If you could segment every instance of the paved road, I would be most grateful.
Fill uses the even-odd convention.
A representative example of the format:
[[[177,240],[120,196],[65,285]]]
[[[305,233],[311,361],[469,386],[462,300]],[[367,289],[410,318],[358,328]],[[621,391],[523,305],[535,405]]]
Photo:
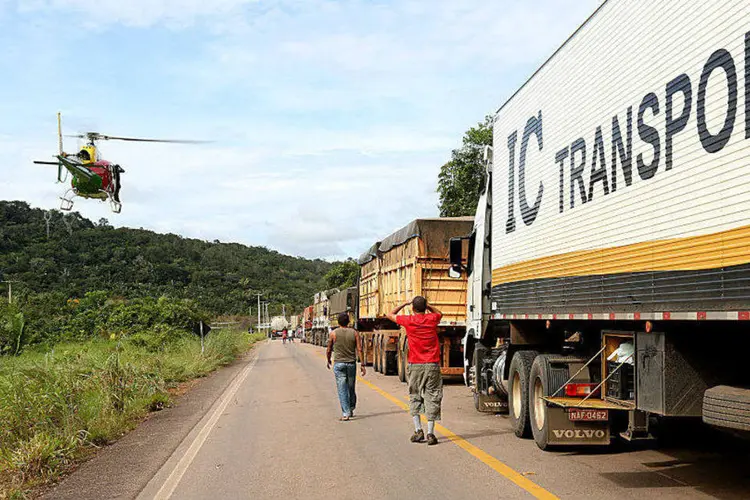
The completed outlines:
[[[747,444],[691,428],[687,430],[700,438],[688,449],[682,433],[679,446],[635,450],[622,445],[603,450],[540,451],[532,441],[515,439],[505,417],[475,413],[470,392],[461,385],[446,385],[441,443],[433,447],[408,442],[412,422],[405,410],[406,389],[395,377],[385,377],[370,371],[358,384],[358,418],[349,422],[338,422],[339,410],[332,373],[326,369],[321,348],[303,344],[284,345],[279,341],[261,344],[247,361],[219,372],[200,384],[173,409],[158,414],[116,445],[107,449],[47,495],[51,498],[135,498],[151,499],[334,498],[392,499],[493,498],[665,498],[750,498],[750,449]]]
[[[412,424],[402,405],[407,393],[396,377],[385,377],[371,371],[358,386],[358,417],[350,422],[338,422],[339,410],[331,372],[326,369],[321,348],[302,344],[284,345],[277,341],[259,346],[256,359],[243,371],[216,404],[141,493],[141,498],[203,499],[208,498],[414,498],[550,498],[750,498],[749,449],[709,441],[700,449],[634,450],[624,447],[603,451],[571,450],[551,453],[538,450],[533,442],[514,438],[505,417],[479,414],[473,411],[471,396],[462,385],[447,385],[442,432],[441,444],[433,448],[408,442]]]

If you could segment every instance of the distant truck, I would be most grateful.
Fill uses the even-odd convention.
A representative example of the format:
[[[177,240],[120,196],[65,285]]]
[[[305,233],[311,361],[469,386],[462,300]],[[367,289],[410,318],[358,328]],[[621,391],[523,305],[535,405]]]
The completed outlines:
[[[654,421],[693,417],[720,428],[750,432],[750,249],[750,19],[747,2],[608,0],[569,38],[493,116],[493,150],[486,150],[487,180],[470,233],[451,242],[452,275],[468,279],[467,332],[464,341],[464,373],[479,411],[494,411],[508,404],[510,421],[517,437],[533,437],[540,449],[563,445],[608,445],[613,435],[629,440],[649,438]]]
[[[329,325],[330,329],[334,329],[338,327],[338,315],[345,312],[349,317],[349,325],[353,327],[357,324],[358,296],[358,287],[354,286],[332,294],[329,300]]]
[[[338,288],[315,293],[313,308],[312,335],[314,345],[323,346],[327,344],[331,324],[329,315],[330,297],[334,294],[339,292]]]
[[[423,296],[433,305],[444,313],[439,329],[441,354],[441,371],[444,376],[460,376],[463,372],[461,340],[465,332],[466,280],[453,280],[449,278],[449,238],[464,235],[471,231],[473,220],[465,217],[460,218],[428,218],[415,220],[372,247],[358,259],[360,267],[358,330],[362,332],[365,364],[373,364],[375,370],[387,375],[398,374],[401,381],[405,382],[408,351],[408,344],[404,331],[384,316],[395,307],[419,295]],[[408,308],[401,314],[410,314],[412,309]]]
[[[314,306],[309,306],[304,309],[302,317],[303,325],[303,340],[308,343],[313,343],[313,333],[312,329],[314,316]]]

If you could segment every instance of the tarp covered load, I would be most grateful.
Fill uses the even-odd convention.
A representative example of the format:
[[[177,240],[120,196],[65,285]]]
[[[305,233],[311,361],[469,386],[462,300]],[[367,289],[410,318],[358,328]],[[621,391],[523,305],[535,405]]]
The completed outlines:
[[[424,243],[426,256],[447,256],[449,252],[449,240],[453,237],[467,236],[472,232],[474,217],[452,217],[450,218],[438,218],[416,219],[383,240],[378,247],[378,252],[382,254],[419,236]]]
[[[334,294],[330,298],[329,315],[333,315],[354,310],[357,306],[357,287],[351,287]]]
[[[274,330],[278,331],[288,327],[288,323],[286,319],[282,316],[277,316],[272,318],[271,323],[271,329]]]
[[[357,261],[360,266],[374,260],[377,256],[378,249],[380,245],[380,242],[378,242],[373,245],[365,252],[361,254]]]

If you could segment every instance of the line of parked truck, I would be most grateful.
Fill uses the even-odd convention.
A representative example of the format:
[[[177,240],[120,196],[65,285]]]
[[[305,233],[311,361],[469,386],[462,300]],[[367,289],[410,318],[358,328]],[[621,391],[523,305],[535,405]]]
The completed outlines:
[[[672,419],[697,418],[714,427],[745,433],[750,429],[750,192],[750,16],[746,2],[686,0],[606,0],[494,115],[493,146],[485,149],[486,183],[473,219],[418,219],[378,242],[359,258],[360,278],[356,288],[320,292],[303,316],[311,343],[323,345],[338,312],[349,312],[365,338],[365,362],[380,372],[404,377],[408,339],[383,316],[396,305],[421,294],[445,313],[440,329],[441,366],[444,376],[461,376],[473,392],[477,411],[507,411],[516,436],[533,438],[541,449],[562,445],[608,445],[614,436],[629,440],[650,439],[655,423],[665,425]]]

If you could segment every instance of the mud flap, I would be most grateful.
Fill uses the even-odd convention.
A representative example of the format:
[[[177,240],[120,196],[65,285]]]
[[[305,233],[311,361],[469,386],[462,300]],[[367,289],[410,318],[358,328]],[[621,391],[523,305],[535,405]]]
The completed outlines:
[[[571,421],[569,417],[568,409],[554,406],[548,406],[547,416],[549,420],[548,425],[548,444],[553,445],[610,445],[610,421]]]
[[[477,399],[476,408],[478,412],[495,413],[500,413],[507,414],[509,408],[507,398],[495,395],[475,394]]]

